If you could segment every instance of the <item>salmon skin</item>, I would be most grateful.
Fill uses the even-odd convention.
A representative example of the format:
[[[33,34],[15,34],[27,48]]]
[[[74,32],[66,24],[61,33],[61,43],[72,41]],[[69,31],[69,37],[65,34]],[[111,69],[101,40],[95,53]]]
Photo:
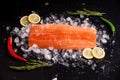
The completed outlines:
[[[33,45],[34,44],[35,44],[40,48],[44,48],[53,47],[55,49],[76,49],[74,50],[79,49],[88,48],[92,48],[96,46],[96,30],[97,29],[88,27],[72,26],[64,24],[33,24],[35,25],[31,25],[29,36],[28,43],[29,47]]]

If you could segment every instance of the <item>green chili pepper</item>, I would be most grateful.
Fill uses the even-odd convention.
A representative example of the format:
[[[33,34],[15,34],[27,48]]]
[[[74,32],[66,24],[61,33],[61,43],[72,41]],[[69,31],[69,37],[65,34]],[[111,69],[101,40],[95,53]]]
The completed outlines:
[[[100,19],[107,23],[110,27],[112,31],[112,35],[114,36],[115,32],[115,27],[112,22],[111,22],[107,19],[103,17],[99,17],[102,18]]]

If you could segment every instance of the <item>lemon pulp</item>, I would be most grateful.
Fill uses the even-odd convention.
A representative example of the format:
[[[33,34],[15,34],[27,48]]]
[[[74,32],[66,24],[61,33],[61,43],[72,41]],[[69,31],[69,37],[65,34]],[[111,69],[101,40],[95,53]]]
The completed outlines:
[[[88,59],[92,59],[93,57],[92,53],[92,49],[90,48],[86,48],[84,49],[82,54],[84,58]]]
[[[93,47],[92,53],[93,57],[95,57],[97,59],[101,59],[105,57],[105,53],[104,49],[103,49],[99,47],[95,47],[94,49]]]
[[[33,13],[29,15],[28,18],[29,22],[34,23],[39,23],[40,21],[40,16],[38,14],[34,13]]]
[[[23,26],[27,26],[31,23],[28,21],[28,16],[23,16],[20,20],[20,24]]]

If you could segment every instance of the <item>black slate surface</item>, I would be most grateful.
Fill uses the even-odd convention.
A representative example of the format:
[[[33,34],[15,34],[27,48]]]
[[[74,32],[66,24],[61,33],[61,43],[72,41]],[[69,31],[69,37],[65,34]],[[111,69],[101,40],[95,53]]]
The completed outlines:
[[[75,0],[33,0],[15,1],[11,2],[11,1],[4,0],[4,1],[0,3],[0,80],[51,80],[55,77],[57,77],[57,80],[118,80],[120,77],[120,47],[119,49],[120,43],[120,8],[119,4],[120,4],[119,0]],[[50,13],[62,13],[66,11],[67,10],[73,11],[84,8],[84,7],[88,9],[95,10],[107,13],[107,15],[105,15],[105,17],[112,21],[116,27],[116,32],[114,37],[111,38],[115,40],[115,45],[111,45],[105,46],[108,48],[107,53],[105,60],[110,62],[111,63],[103,62],[102,64],[106,65],[106,66],[103,72],[98,68],[96,72],[96,70],[92,70],[88,67],[87,67],[84,69],[82,69],[78,67],[74,68],[75,67],[68,67],[68,68],[63,66],[57,65],[54,66],[49,68],[42,68],[30,71],[15,71],[8,68],[9,65],[21,64],[25,64],[24,63],[18,60],[12,58],[7,51],[6,42],[4,39],[8,37],[9,32],[6,32],[6,26],[13,26],[20,25],[19,22],[19,18],[24,15],[31,13],[31,11],[34,11],[38,13],[42,16],[45,17]],[[45,7],[45,3],[49,3],[49,5]],[[114,56],[110,57],[110,55],[111,54]],[[113,52],[110,51],[113,49]],[[85,6],[84,4],[85,2]]]

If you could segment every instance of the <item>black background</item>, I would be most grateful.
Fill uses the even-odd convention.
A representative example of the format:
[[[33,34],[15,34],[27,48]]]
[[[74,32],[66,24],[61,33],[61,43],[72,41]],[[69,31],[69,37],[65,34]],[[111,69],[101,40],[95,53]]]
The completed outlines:
[[[58,80],[119,80],[120,76],[120,48],[119,50],[120,42],[120,4],[119,0],[25,0],[15,1],[11,2],[11,0],[5,0],[0,3],[0,80],[51,80],[55,77],[57,76]],[[14,64],[12,65],[19,64],[25,64],[13,58],[8,54],[8,52],[6,46],[6,42],[4,39],[8,37],[8,32],[4,31],[6,30],[6,26],[13,26],[20,25],[19,22],[20,17],[30,14],[33,11],[37,12],[39,14],[44,17],[48,16],[49,13],[62,13],[66,11],[67,10],[73,11],[78,10],[83,8],[87,8],[88,9],[95,10],[107,13],[107,15],[105,15],[105,17],[112,21],[115,24],[116,28],[116,32],[114,37],[113,37],[116,41],[115,45],[113,46],[108,46],[108,51],[109,53],[112,47],[114,49],[113,56],[112,58],[106,58],[112,63],[108,65],[105,71],[108,71],[108,73],[98,73],[87,68],[83,70],[78,67],[74,68],[71,67],[67,68],[62,66],[56,65],[50,68],[41,68],[36,70],[30,71],[14,71],[9,69],[8,66]],[[48,2],[50,4],[47,6],[44,5]],[[85,5],[82,4],[85,3]],[[80,73],[83,72],[85,73]]]

